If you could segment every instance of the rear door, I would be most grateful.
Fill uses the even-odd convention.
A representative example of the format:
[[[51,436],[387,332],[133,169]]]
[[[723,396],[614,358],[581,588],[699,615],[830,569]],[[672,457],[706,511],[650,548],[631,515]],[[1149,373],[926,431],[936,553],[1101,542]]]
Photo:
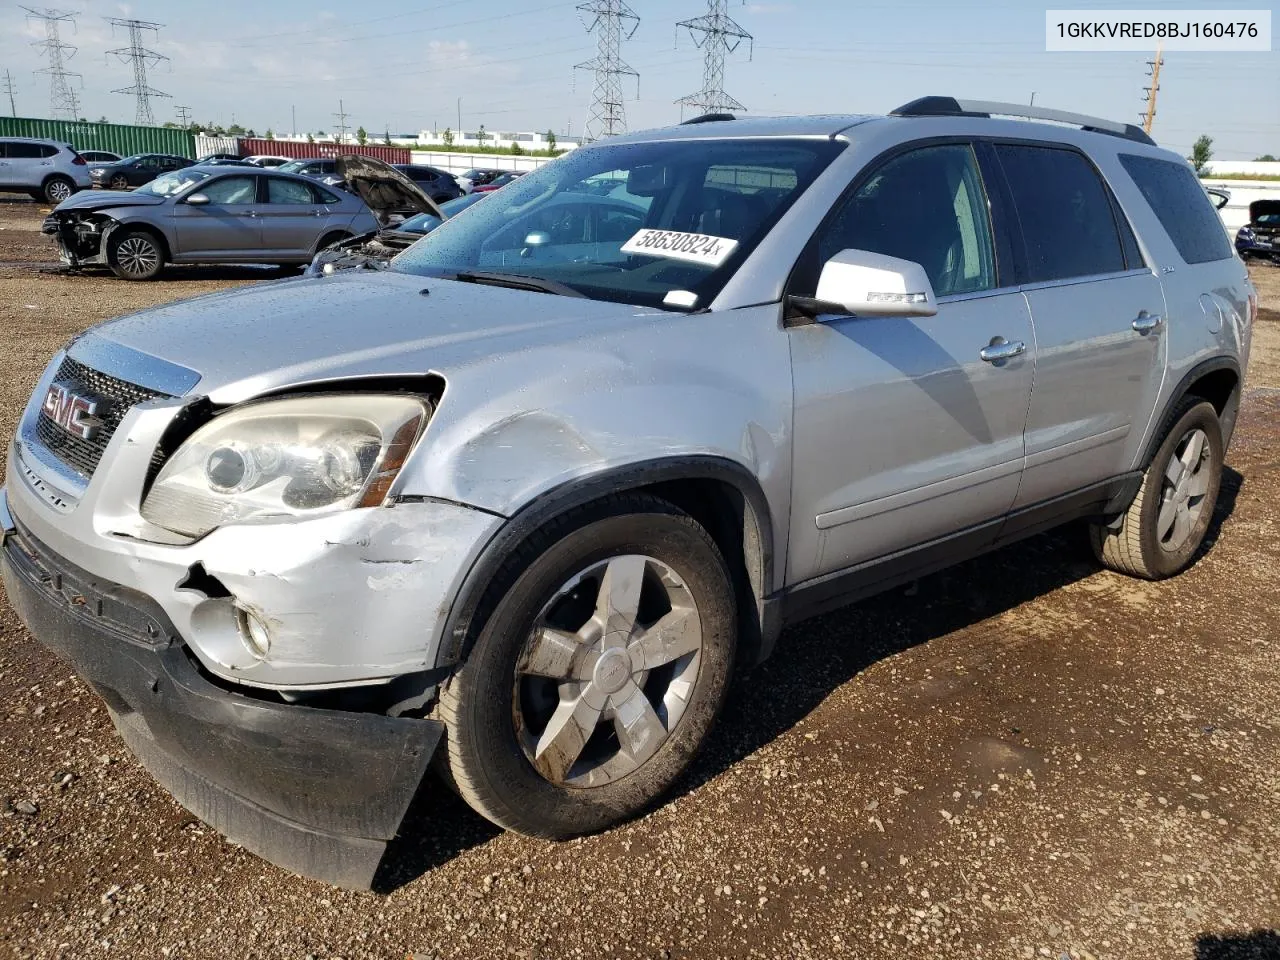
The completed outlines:
[[[6,150],[6,161],[8,165],[4,177],[10,185],[33,189],[39,187],[43,178],[41,170],[42,157],[39,144],[25,141],[9,141]]]
[[[202,183],[196,192],[209,198],[209,204],[198,205],[179,201],[173,206],[174,232],[177,242],[175,259],[196,260],[253,260],[261,256],[263,243],[258,195],[259,177],[255,175],[230,175]]]
[[[1040,143],[996,143],[992,146],[1020,225],[1021,241],[1016,247],[1037,343],[1035,374],[1026,427],[1026,466],[1015,510],[1081,491],[1127,472],[1161,386],[1166,361],[1165,304],[1159,277],[1144,262],[1129,224],[1091,160],[1075,147]]]
[[[263,240],[263,252],[273,256],[307,258],[328,224],[330,209],[314,186],[302,180],[279,176],[263,177],[267,189],[266,203],[259,207]]]
[[[843,249],[860,249],[915,261],[926,268],[938,302],[937,316],[916,318],[830,315],[790,331],[794,386],[793,488],[787,580],[792,584],[845,570],[911,548],[962,537],[962,549],[971,551],[993,541],[1016,496],[1023,460],[1023,434],[1035,355],[1027,303],[1005,271],[988,198],[973,144],[966,141],[915,146],[875,165],[864,174],[810,243],[788,289],[791,295],[814,297],[820,266]],[[1011,358],[984,362],[979,352],[1000,339],[1023,349]]]

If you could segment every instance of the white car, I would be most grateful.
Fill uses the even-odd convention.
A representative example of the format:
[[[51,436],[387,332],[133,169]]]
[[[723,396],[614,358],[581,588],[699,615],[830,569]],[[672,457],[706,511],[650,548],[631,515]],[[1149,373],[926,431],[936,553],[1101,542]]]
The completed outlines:
[[[253,155],[246,158],[246,162],[262,167],[275,168],[290,162],[292,158],[284,157],[276,155]]]

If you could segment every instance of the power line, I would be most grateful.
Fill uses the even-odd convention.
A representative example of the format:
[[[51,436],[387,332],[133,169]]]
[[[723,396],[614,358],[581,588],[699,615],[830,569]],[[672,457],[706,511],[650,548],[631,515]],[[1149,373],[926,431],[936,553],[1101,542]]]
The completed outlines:
[[[81,75],[67,70],[65,63],[75,55],[77,48],[60,40],[60,24],[67,23],[75,30],[75,13],[47,8],[40,10],[24,7],[28,14],[28,18],[43,21],[46,35],[44,40],[35,42],[31,45],[40,48],[48,58],[49,67],[36,72],[48,75],[50,79],[50,116],[55,119],[62,115],[72,120],[78,119],[78,102],[70,81],[72,77],[83,82]]]
[[[702,89],[696,93],[681,98],[674,102],[682,107],[694,107],[705,113],[728,113],[745,111],[746,107],[723,90],[725,59],[745,41],[752,45],[754,38],[726,14],[728,0],[708,0],[708,12],[703,16],[679,22],[677,28],[685,28],[693,37],[695,45],[704,50],[704,68]]]
[[[594,73],[593,99],[584,133],[587,142],[627,132],[623,101],[622,76],[635,77],[638,97],[639,89],[639,73],[622,60],[620,53],[621,42],[633,36],[639,25],[639,18],[624,0],[589,0],[576,7],[588,32],[597,34],[598,52],[593,59],[575,65],[574,70],[588,70]]]
[[[16,108],[14,98],[14,89],[11,74],[7,68],[5,71],[5,89],[9,100],[11,111],[11,116],[16,117]]]
[[[1156,104],[1159,87],[1159,75],[1163,60],[1161,53],[1162,45],[1158,43],[1155,59],[1147,62],[1149,69],[1148,75],[1152,77],[1151,86],[1144,88],[1147,108],[1142,115],[1144,132],[1150,135],[1156,113]]]
[[[149,86],[147,80],[147,64],[166,61],[170,58],[142,46],[143,31],[149,30],[157,35],[162,24],[131,19],[107,18],[113,29],[118,26],[128,29],[130,42],[129,47],[106,51],[118,56],[122,62],[132,62],[134,83],[131,87],[116,89],[111,93],[128,94],[135,96],[135,124],[151,126],[155,124],[150,102],[150,97],[171,97],[169,94]]]

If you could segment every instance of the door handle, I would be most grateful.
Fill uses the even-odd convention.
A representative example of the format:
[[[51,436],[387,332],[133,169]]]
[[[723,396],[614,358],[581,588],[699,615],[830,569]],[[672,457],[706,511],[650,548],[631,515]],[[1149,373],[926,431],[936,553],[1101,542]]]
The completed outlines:
[[[1139,316],[1131,322],[1131,326],[1133,330],[1144,335],[1159,328],[1163,322],[1162,316],[1155,314],[1149,314],[1145,310],[1140,312]]]
[[[258,216],[256,211],[247,211],[239,214],[241,217],[255,218]]]
[[[979,351],[979,355],[982,360],[989,363],[997,364],[1020,355],[1026,351],[1025,343],[1021,341],[1008,341],[999,335],[991,339],[990,343]]]

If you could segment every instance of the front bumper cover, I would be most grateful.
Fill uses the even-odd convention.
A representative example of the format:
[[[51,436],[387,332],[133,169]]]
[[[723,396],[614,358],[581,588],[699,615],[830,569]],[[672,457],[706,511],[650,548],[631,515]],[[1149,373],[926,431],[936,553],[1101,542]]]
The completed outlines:
[[[442,723],[269,702],[228,691],[204,678],[160,607],[140,593],[96,578],[53,553],[27,532],[15,528],[0,491],[3,580],[10,602],[33,635],[68,660],[104,700],[120,735],[146,768],[183,806],[235,842],[281,867],[342,887],[370,888],[388,842],[394,837],[444,731]]]

